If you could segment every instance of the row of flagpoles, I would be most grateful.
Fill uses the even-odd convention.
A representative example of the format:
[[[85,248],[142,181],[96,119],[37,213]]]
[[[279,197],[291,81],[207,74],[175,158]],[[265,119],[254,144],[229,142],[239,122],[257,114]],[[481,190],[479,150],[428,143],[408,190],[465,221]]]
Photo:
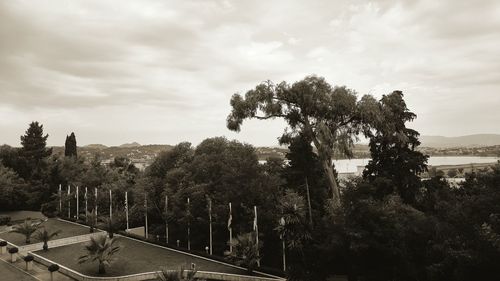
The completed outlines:
[[[210,235],[209,242],[210,246],[209,248],[211,256],[213,254],[212,247],[212,203],[211,199],[208,199],[209,223],[209,231]],[[231,202],[229,202],[229,212],[227,226],[229,233],[230,240],[229,242],[230,252],[232,252],[232,241],[233,237],[232,228],[232,209]],[[258,224],[257,207],[254,205],[254,211],[253,230],[255,232],[256,246],[259,245]],[[190,251],[190,199],[187,197],[187,210],[188,214],[187,229],[187,247]],[[127,231],[129,227],[128,196],[128,192],[125,192],[125,199],[124,206],[125,204],[126,223]],[[149,236],[148,229],[147,204],[147,196],[145,196],[144,206],[146,210],[145,215],[145,234],[146,240]],[[97,224],[98,206],[97,202],[98,196],[98,190],[96,187],[94,192],[95,200],[95,207],[94,209],[96,222]],[[76,210],[78,219],[79,214],[79,188],[77,185],[75,194],[76,200]],[[109,189],[109,212],[110,220],[112,220],[112,191]],[[59,212],[62,213],[62,185],[59,185]],[[85,187],[84,197],[85,201],[85,212],[87,215],[88,209],[88,189]],[[166,242],[169,243],[169,233],[167,215],[165,212],[166,232]],[[71,200],[68,200],[68,218],[71,218]],[[165,210],[168,210],[168,196],[165,196]],[[71,185],[68,185],[67,193],[69,197],[71,193]],[[259,256],[259,247],[257,246],[257,256]],[[258,266],[260,266],[260,260],[258,260]]]

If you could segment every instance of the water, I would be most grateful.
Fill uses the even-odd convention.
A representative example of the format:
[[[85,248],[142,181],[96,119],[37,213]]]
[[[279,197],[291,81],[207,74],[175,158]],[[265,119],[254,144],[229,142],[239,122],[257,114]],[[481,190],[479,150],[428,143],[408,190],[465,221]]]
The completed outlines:
[[[458,165],[469,164],[478,163],[476,164],[485,163],[493,163],[497,162],[500,158],[496,157],[489,157],[467,156],[437,156],[435,157],[430,157],[428,161],[428,165],[432,166],[451,165]],[[367,165],[370,159],[366,158],[364,159],[350,159],[334,160],[336,170],[340,173],[353,173],[357,172],[359,166],[363,166]]]

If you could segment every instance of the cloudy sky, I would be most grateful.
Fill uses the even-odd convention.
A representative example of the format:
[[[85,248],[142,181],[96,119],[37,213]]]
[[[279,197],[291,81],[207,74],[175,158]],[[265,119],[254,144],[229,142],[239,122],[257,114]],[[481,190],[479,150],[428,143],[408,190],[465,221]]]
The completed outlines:
[[[207,137],[224,135],[257,145],[276,145],[276,138],[284,128],[283,122],[246,121],[240,134],[227,131],[224,121],[230,110],[229,100],[232,93],[245,91],[265,80],[294,82],[311,73],[323,76],[334,85],[346,85],[362,94],[370,93],[378,97],[395,89],[403,90],[410,109],[418,114],[418,120],[411,125],[425,135],[453,136],[477,133],[500,133],[500,0],[348,1],[273,1],[166,1],[83,0],[79,1],[13,1],[0,1],[0,142],[19,146],[19,137],[33,119],[43,123],[51,145],[63,145],[66,134],[75,131],[79,145],[94,143],[116,145],[127,142],[174,144],[186,140],[195,144]]]

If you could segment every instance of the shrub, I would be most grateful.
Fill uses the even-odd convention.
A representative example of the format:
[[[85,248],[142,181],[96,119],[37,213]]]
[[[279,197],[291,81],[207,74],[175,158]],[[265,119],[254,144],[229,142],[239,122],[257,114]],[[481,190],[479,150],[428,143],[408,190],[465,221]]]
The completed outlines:
[[[30,255],[28,255],[23,258],[25,262],[29,262],[34,260],[34,256]]]
[[[7,246],[8,243],[7,242],[2,240],[1,242],[0,240],[0,247],[4,247]]]
[[[43,213],[46,217],[51,218],[56,217],[58,214],[58,208],[56,204],[54,202],[57,202],[56,201],[52,202],[50,202],[42,204],[41,209],[42,215]]]
[[[49,273],[50,272],[54,272],[59,270],[59,265],[55,264],[51,264],[48,268]]]
[[[19,249],[16,247],[11,247],[13,248],[9,248],[8,251],[11,255],[12,254],[18,253]]]
[[[4,215],[0,215],[0,225],[6,225],[10,223],[11,221],[11,217],[9,216]]]

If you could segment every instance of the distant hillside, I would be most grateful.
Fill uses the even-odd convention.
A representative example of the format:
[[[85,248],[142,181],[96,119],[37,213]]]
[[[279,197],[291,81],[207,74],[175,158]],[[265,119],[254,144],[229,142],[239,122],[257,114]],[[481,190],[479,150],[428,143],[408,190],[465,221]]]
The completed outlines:
[[[116,157],[126,157],[133,160],[139,160],[147,162],[151,161],[162,151],[170,150],[173,146],[169,145],[142,145],[136,146],[131,144],[125,145],[108,147],[103,145],[98,144],[86,145],[88,146],[78,147],[77,153],[80,155],[90,159],[96,155],[99,155],[101,159],[112,159]],[[64,147],[53,147],[53,153],[59,153],[64,154]]]
[[[139,143],[135,142],[131,143],[126,143],[119,146],[120,147],[125,148],[138,147],[142,146]]]
[[[471,135],[456,137],[432,136],[421,136],[420,139],[423,147],[470,147],[487,146],[491,146],[500,145],[500,134],[474,134],[476,135]]]

